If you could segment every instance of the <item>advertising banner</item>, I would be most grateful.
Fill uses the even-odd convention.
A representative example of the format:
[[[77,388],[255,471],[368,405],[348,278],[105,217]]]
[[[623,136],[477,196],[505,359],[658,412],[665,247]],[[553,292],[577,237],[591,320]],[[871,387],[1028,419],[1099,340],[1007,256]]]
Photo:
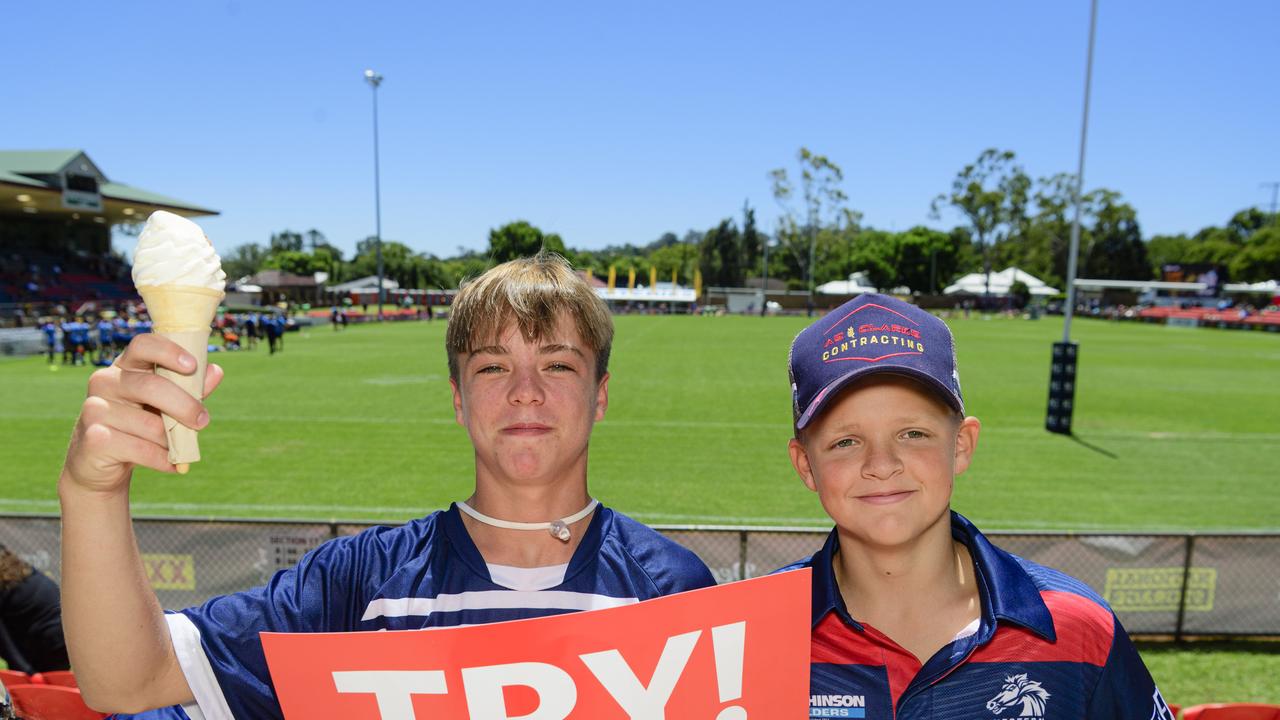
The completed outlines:
[[[482,720],[575,720],[691,718],[734,720],[805,717],[808,709],[810,596],[810,571],[806,569],[674,595],[621,607],[487,625],[368,633],[263,634],[261,640],[285,718],[341,717],[350,720],[411,720],[415,718],[452,718]]]

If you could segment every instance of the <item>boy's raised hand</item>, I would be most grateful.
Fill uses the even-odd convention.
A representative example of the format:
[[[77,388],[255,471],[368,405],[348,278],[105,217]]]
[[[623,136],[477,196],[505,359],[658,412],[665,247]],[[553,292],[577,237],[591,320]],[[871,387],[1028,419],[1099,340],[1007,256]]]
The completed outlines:
[[[196,363],[180,346],[168,339],[154,334],[136,336],[110,367],[96,371],[89,379],[88,392],[72,435],[60,480],[80,489],[110,494],[126,491],[133,467],[139,465],[165,472],[176,472],[175,466],[168,461],[168,447],[161,412],[194,429],[202,429],[210,421],[204,405],[171,381],[154,373],[155,367],[163,367],[185,375],[195,373]],[[203,396],[208,397],[223,379],[223,370],[212,362],[207,366]]]

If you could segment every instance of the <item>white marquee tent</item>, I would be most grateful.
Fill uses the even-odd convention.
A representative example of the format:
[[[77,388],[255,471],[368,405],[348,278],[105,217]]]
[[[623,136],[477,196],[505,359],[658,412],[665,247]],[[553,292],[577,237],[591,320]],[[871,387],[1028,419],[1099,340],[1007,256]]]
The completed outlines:
[[[877,288],[871,284],[865,272],[855,272],[849,276],[847,280],[833,281],[819,285],[815,289],[819,294],[842,295],[853,295],[878,292]]]
[[[993,272],[990,276],[989,294],[993,296],[1007,296],[1015,282],[1021,281],[1028,287],[1032,296],[1037,297],[1053,296],[1059,294],[1059,290],[1049,286],[1039,279],[1015,267],[1010,267],[998,272]],[[987,293],[987,281],[985,273],[978,272],[966,275],[944,289],[944,294],[949,295],[961,294],[982,295]]]

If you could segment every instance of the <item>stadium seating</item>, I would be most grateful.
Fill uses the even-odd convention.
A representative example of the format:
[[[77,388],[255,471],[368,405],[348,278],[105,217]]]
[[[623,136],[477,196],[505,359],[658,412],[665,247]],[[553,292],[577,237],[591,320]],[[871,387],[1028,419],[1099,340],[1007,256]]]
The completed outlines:
[[[1185,709],[1182,715],[1183,720],[1280,720],[1280,705],[1249,703],[1220,703],[1196,705]]]
[[[27,684],[8,687],[15,711],[24,720],[103,720],[107,715],[91,710],[84,702],[78,689],[48,685]]]

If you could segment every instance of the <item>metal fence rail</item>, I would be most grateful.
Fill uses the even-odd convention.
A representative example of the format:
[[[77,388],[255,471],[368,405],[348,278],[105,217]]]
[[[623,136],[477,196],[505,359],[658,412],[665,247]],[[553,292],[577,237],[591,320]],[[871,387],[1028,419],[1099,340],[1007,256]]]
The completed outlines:
[[[995,544],[1025,558],[1063,571],[1085,582],[1110,603],[1131,633],[1170,635],[1280,635],[1280,534],[1060,533],[989,532]],[[357,533],[377,523],[280,520],[204,520],[188,518],[138,518],[134,526],[149,579],[164,607],[175,609],[201,603],[208,598],[265,583],[275,572],[294,565],[305,552],[332,538]],[[808,528],[654,525],[656,529],[700,555],[720,583],[754,577],[808,556],[821,546],[827,532]],[[55,515],[0,515],[0,542],[56,580],[60,580],[59,518]]]

